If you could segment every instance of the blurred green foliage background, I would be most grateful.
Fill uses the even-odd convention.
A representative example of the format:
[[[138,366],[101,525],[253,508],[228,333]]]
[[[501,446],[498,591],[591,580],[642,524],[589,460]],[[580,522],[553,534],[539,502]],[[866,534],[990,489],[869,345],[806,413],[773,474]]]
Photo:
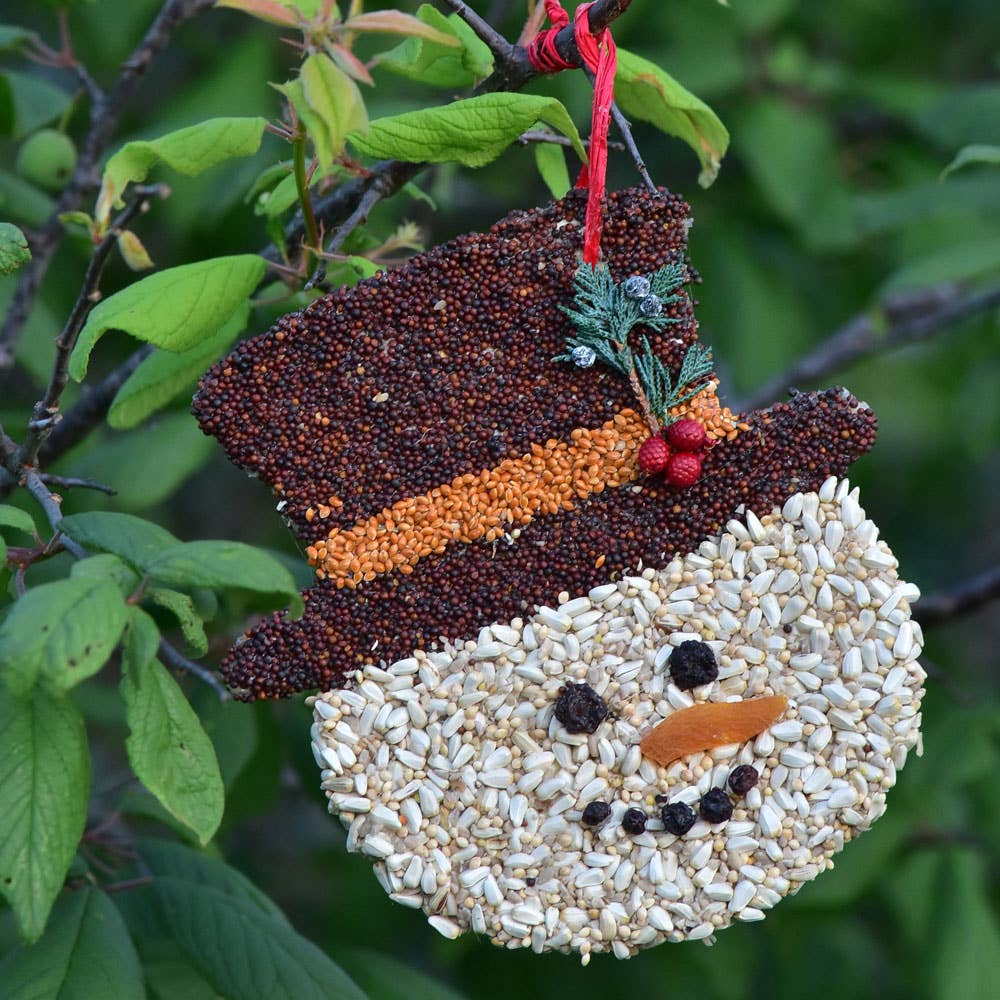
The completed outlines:
[[[730,400],[738,400],[885,295],[951,281],[986,286],[1000,281],[1000,169],[983,165],[940,177],[957,150],[969,143],[1000,143],[1000,6],[993,0],[842,0],[834,4],[780,0],[637,0],[614,28],[619,43],[661,65],[718,112],[733,140],[716,184],[701,190],[696,159],[685,145],[638,124],[635,136],[654,178],[687,196],[692,208],[691,256],[700,272],[702,340],[714,347]],[[307,739],[310,712],[300,703],[219,706],[206,689],[187,686],[217,745],[227,789],[227,814],[217,843],[222,854],[275,900],[298,928],[379,997],[539,997],[699,996],[702,1000],[800,996],[966,1000],[996,996],[1000,981],[999,844],[995,791],[1000,757],[998,622],[995,605],[927,631],[926,755],[905,768],[884,818],[824,876],[757,924],[727,929],[715,944],[665,945],[623,963],[600,956],[585,970],[569,956],[503,953],[472,937],[445,942],[415,913],[388,901],[362,858],[345,855],[342,829],[326,813]],[[995,310],[947,329],[926,342],[880,355],[834,377],[870,403],[880,417],[880,443],[851,474],[905,573],[928,594],[1000,561],[996,497],[1000,482],[1000,332]],[[244,478],[198,430],[182,399],[171,412],[136,432],[102,432],[64,458],[55,471],[92,476],[119,488],[118,498],[69,495],[66,512],[98,506],[141,513],[185,538],[234,537],[281,553],[305,585],[310,577],[303,555],[278,518],[268,488]],[[217,115],[279,115],[279,96],[268,83],[286,79],[298,60],[280,31],[230,11],[212,11],[183,28],[141,88],[116,141],[157,135]],[[269,242],[263,222],[242,200],[255,175],[286,152],[269,136],[258,155],[192,180],[170,175],[171,193],[137,227],[154,260],[162,266],[261,248]],[[483,170],[438,167],[419,178],[438,208],[402,195],[378,207],[368,229],[382,239],[406,218],[419,223],[426,246],[548,199],[530,149],[515,147]],[[0,215],[30,228],[50,206],[18,189],[12,167],[23,136],[62,116],[71,137],[83,135],[87,115],[70,104],[70,75],[32,67],[11,53],[0,64],[17,97],[14,134],[0,139]],[[51,340],[76,295],[90,248],[78,237],[60,249],[14,370],[0,373],[0,422],[20,428],[51,361]],[[160,4],[155,0],[103,0],[74,8],[71,23],[76,53],[102,82],[109,82]],[[103,675],[78,689],[96,752],[94,816],[121,804],[123,724],[113,682]],[[443,96],[376,69],[365,95],[372,117],[437,103]],[[591,91],[579,74],[564,74],[529,87],[561,97],[585,131]],[[6,0],[2,18],[56,38],[53,11],[34,0]],[[228,600],[213,621],[211,657],[219,657],[253,609]],[[524,3],[473,3],[512,39],[521,28]],[[125,338],[109,335],[94,354],[95,375],[110,368],[132,348]],[[612,152],[609,187],[636,182],[627,154]],[[196,1000],[213,995],[195,978],[169,995]],[[284,307],[261,304],[249,329],[258,332]],[[0,946],[12,944],[13,927],[7,910],[0,914]],[[130,279],[119,261],[104,282],[109,291]],[[426,984],[394,969],[392,960],[426,974]],[[39,580],[61,571],[50,563],[33,570]],[[136,792],[133,814],[152,811]],[[14,279],[0,279],[1,307]]]

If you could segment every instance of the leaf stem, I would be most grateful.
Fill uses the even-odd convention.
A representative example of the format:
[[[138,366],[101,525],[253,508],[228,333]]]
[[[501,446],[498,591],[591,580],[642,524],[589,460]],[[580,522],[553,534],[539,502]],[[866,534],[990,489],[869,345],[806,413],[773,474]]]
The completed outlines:
[[[315,255],[320,246],[320,238],[315,214],[309,189],[305,158],[306,134],[300,130],[292,142],[293,150],[293,167],[298,199],[304,221],[306,241],[306,248],[310,255]]]

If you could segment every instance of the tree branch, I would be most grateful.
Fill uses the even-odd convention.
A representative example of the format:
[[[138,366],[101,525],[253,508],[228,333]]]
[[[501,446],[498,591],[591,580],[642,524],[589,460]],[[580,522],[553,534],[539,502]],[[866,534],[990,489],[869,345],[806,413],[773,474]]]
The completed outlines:
[[[866,357],[927,339],[960,321],[1000,305],[1000,286],[963,294],[961,287],[951,285],[930,289],[924,289],[888,300],[872,313],[862,313],[852,318],[810,352],[733,407],[744,412],[757,408],[785,395],[789,387],[818,382]]]
[[[443,0],[447,5],[464,20],[475,33],[490,49],[497,61],[503,63],[511,61],[514,57],[514,46],[509,42],[485,20],[462,0]]]
[[[90,129],[82,144],[76,167],[51,216],[30,240],[32,259],[20,273],[17,285],[0,332],[0,369],[12,366],[17,342],[34,305],[39,289],[63,235],[63,226],[59,219],[60,214],[79,209],[84,199],[98,184],[100,162],[126,105],[155,59],[167,44],[178,25],[213,5],[214,0],[166,0],[143,39],[125,62],[116,83],[92,110]]]
[[[952,587],[921,598],[916,604],[916,617],[923,626],[934,626],[977,610],[985,604],[1000,597],[1000,566],[995,566],[979,574]]]
[[[7,462],[8,470],[17,476],[19,467],[33,467],[37,462],[39,450],[58,419],[58,412],[62,393],[68,380],[69,359],[89,314],[100,298],[99,283],[105,265],[122,231],[136,214],[143,210],[151,196],[162,193],[162,187],[136,185],[130,192],[130,201],[114,220],[95,249],[75,304],[63,330],[56,340],[57,353],[49,383],[42,398],[36,402],[25,437],[15,456]]]

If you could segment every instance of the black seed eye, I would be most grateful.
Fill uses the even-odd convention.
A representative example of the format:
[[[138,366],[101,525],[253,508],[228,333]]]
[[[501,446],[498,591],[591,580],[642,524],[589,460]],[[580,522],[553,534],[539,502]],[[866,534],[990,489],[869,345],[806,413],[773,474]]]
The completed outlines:
[[[584,808],[582,816],[582,821],[585,825],[592,826],[596,826],[602,823],[607,819],[611,812],[611,808],[608,803],[601,801],[592,801]]]
[[[630,835],[637,835],[641,834],[645,831],[647,819],[645,812],[637,808],[630,808],[625,813],[622,820],[623,829]]]
[[[569,733],[594,733],[609,713],[607,705],[598,693],[587,684],[576,684],[569,682],[561,692],[555,704],[554,714],[559,722],[563,724]]]
[[[708,822],[714,824],[729,820],[733,812],[733,804],[726,792],[720,788],[714,788],[701,797],[699,808],[700,815]]]
[[[685,803],[677,802],[663,806],[661,813],[661,818],[665,828],[668,832],[677,836],[683,836],[692,828],[696,821],[695,812]]]
[[[728,783],[731,790],[738,795],[744,795],[757,785],[759,778],[759,773],[755,768],[749,765],[740,765],[731,772],[728,779]]]
[[[714,681],[718,675],[718,667],[714,653],[707,643],[692,640],[683,642],[671,653],[668,662],[671,679],[678,688],[689,689]]]

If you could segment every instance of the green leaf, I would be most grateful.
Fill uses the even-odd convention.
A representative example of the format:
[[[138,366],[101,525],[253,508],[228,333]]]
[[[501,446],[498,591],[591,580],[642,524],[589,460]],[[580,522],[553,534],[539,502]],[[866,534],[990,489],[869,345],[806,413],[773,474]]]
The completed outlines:
[[[778,215],[794,226],[805,243],[816,249],[844,248],[856,238],[857,232],[851,198],[837,167],[837,140],[828,117],[816,110],[800,107],[776,98],[759,98],[744,112],[738,137],[738,147],[760,192]]]
[[[212,744],[179,686],[155,657],[160,635],[155,624],[146,612],[133,607],[123,651],[123,675],[121,686],[130,733],[126,741],[126,749],[133,771],[143,784],[174,817],[186,825],[203,845],[211,839],[221,822],[225,801],[224,788]]]
[[[979,165],[1000,166],[1000,145],[973,144],[966,146],[959,151],[954,158],[942,172],[941,177],[943,179],[958,170],[970,165]]]
[[[118,556],[108,553],[102,553],[79,560],[73,564],[70,573],[71,579],[91,579],[108,580],[116,585],[123,597],[127,597],[136,591],[140,582],[140,576]]]
[[[53,690],[63,692],[100,670],[117,644],[125,624],[126,606],[116,586],[106,580],[94,579],[65,579],[31,588],[17,600],[0,626],[0,661],[5,663],[4,678],[13,692],[24,695],[41,679]]]
[[[394,10],[384,10],[357,14],[344,21],[341,30],[374,33],[400,34],[424,39],[441,44],[447,47],[456,47],[460,45],[453,32],[438,29],[429,24],[425,19]]]
[[[127,510],[142,510],[168,499],[186,479],[208,461],[214,450],[213,441],[202,433],[193,417],[188,412],[172,412],[144,429],[128,433],[111,435],[102,445],[76,457],[68,467],[68,473],[114,484],[117,492],[114,502],[117,507]]]
[[[0,276],[6,276],[14,273],[31,259],[31,255],[25,235],[17,226],[7,222],[0,222]]]
[[[444,34],[451,34],[461,42],[461,49],[418,38],[410,38],[391,50],[376,57],[377,65],[410,79],[433,86],[452,88],[468,87],[489,75],[493,67],[493,57],[487,45],[479,39],[465,21],[455,13],[447,17],[426,2],[418,8],[417,18]]]
[[[943,247],[924,257],[915,259],[898,270],[882,285],[881,294],[947,282],[963,282],[1000,272],[1000,237],[991,237],[986,239],[959,243]]]
[[[544,121],[568,137],[582,160],[587,160],[577,129],[563,104],[554,98],[516,93],[492,93],[457,101],[445,106],[419,110],[373,121],[366,133],[352,132],[350,140],[363,154],[379,158],[393,157],[412,162],[438,162],[455,161],[467,166],[478,167],[494,160],[523,132],[539,121]]]
[[[38,227],[45,223],[55,207],[55,202],[50,196],[37,187],[17,176],[0,170],[0,210],[9,218],[31,227]]]
[[[103,334],[112,329],[121,330],[139,339],[174,352],[181,352],[192,348],[220,330],[243,304],[262,278],[266,266],[263,257],[244,254],[217,258],[171,268],[148,276],[102,301],[91,312],[70,358],[70,375],[79,382],[85,376],[92,350]]]
[[[615,80],[615,99],[625,114],[651,123],[667,134],[679,137],[694,150],[702,166],[698,183],[707,188],[716,178],[729,143],[729,133],[712,109],[655,64],[619,47],[617,72]]]
[[[123,207],[122,195],[128,184],[144,180],[152,167],[161,162],[185,176],[195,176],[226,160],[254,155],[259,148],[267,121],[260,117],[215,118],[172,132],[151,141],[140,140],[127,143],[109,159],[105,167],[95,215],[99,223],[106,223],[113,207]]]
[[[4,816],[0,836],[0,890],[15,912],[22,935],[30,942],[39,939],[56,896],[59,892],[84,829],[90,784],[90,763],[83,721],[78,711],[68,700],[37,689],[21,700],[0,686],[0,815]]]
[[[10,527],[21,531],[33,537],[37,535],[35,524],[31,515],[17,507],[5,504],[0,504],[0,527]]]
[[[51,83],[44,76],[8,70],[4,74],[11,88],[15,112],[15,122],[14,133],[15,138],[21,138],[54,121],[62,115],[67,108],[71,99],[71,93]]]
[[[334,159],[342,151],[347,134],[355,129],[363,129],[368,121],[363,99],[356,83],[324,53],[315,53],[307,58],[302,65],[298,79],[278,88],[287,97],[306,126],[324,174],[330,169]]]
[[[97,889],[88,887],[63,897],[54,908],[47,933],[35,944],[18,948],[0,962],[0,976],[6,1000],[81,1000],[142,1000],[146,997],[141,966],[122,917],[106,895]]]
[[[206,587],[213,589],[242,589],[275,596],[288,601],[294,614],[301,614],[303,604],[296,585],[290,573],[274,558],[254,547],[235,541],[194,541],[181,544],[163,552],[145,567],[150,576],[161,583],[179,588]]]
[[[317,947],[296,932],[285,922],[263,913],[257,905],[200,881],[184,879],[171,875],[159,875],[144,894],[149,897],[166,929],[190,961],[222,995],[248,1000],[363,1000],[366,996],[351,979]]]
[[[108,512],[91,512],[65,516],[60,523],[60,531],[86,547],[116,554],[142,572],[162,551],[182,543],[167,530],[152,522],[132,515]]]
[[[139,848],[144,864],[158,877],[169,876],[179,880],[212,887],[239,902],[259,911],[261,915],[287,925],[287,919],[279,907],[249,879],[237,870],[221,861],[187,845],[160,839],[148,838],[140,841]]]
[[[554,198],[558,199],[564,197],[571,187],[571,182],[561,146],[551,143],[541,142],[534,144],[534,154],[536,165],[540,175]]]
[[[932,931],[934,938],[930,996],[937,1000],[965,1000],[995,996],[1000,969],[1000,928],[988,892],[990,875],[982,859],[970,850],[954,850],[947,855],[948,861],[943,870],[936,898],[939,902]]]
[[[155,604],[169,611],[177,620],[192,654],[197,657],[204,656],[208,649],[208,641],[202,621],[196,612],[193,601],[188,595],[172,589],[153,587],[148,590],[146,596]]]
[[[368,995],[379,1000],[464,1000],[463,995],[412,967],[382,952],[356,946],[338,949],[338,958],[347,972]]]
[[[20,48],[32,39],[37,38],[37,33],[16,25],[6,24],[0,24],[0,52],[8,52]]]
[[[131,429],[168,404],[185,390],[192,387],[209,366],[220,357],[245,327],[250,311],[249,301],[245,301],[238,306],[235,312],[219,331],[194,347],[182,352],[157,351],[144,360],[120,388],[108,413],[108,424],[117,429]]]

